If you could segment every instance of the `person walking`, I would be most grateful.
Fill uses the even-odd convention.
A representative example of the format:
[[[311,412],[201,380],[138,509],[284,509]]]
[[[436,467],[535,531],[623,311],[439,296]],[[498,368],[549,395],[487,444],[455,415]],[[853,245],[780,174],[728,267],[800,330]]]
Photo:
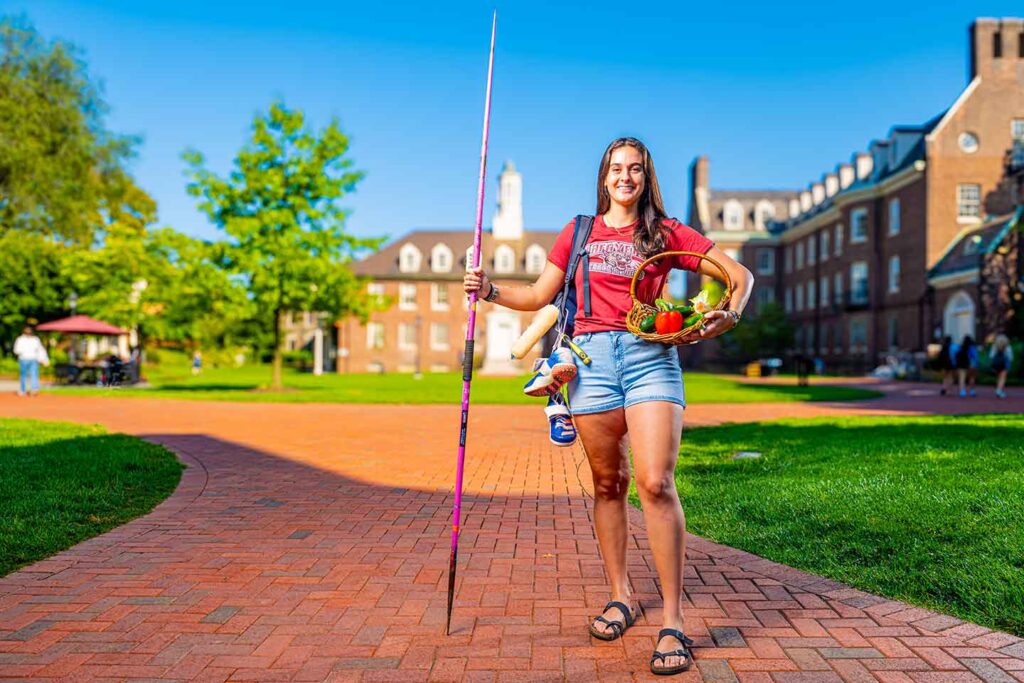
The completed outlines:
[[[996,386],[995,393],[996,397],[1001,399],[1006,398],[1005,389],[1005,385],[1009,369],[1013,361],[1013,351],[1008,338],[1005,334],[999,334],[995,338],[989,352],[990,367],[996,375]]]
[[[971,335],[965,335],[962,341],[954,350],[955,361],[958,374],[959,388],[959,397],[969,396],[976,397],[976,381],[978,362],[978,352],[977,347]]]
[[[671,250],[703,253],[721,263],[734,284],[729,310],[707,312],[703,329],[692,334],[691,340],[711,339],[736,326],[752,290],[753,275],[701,234],[671,218],[665,212],[652,158],[645,145],[633,137],[614,140],[603,153],[597,176],[597,209],[583,261],[577,271],[577,311],[573,341],[593,360],[589,365],[577,361],[577,375],[568,386],[569,402],[593,477],[595,530],[610,585],[611,600],[589,626],[590,634],[601,640],[616,640],[637,618],[627,571],[628,524],[627,499],[630,482],[630,452],[663,599],[661,625],[649,667],[654,674],[678,674],[692,666],[691,641],[683,633],[682,588],[685,553],[685,519],[674,481],[685,407],[683,377],[676,347],[642,340],[627,331],[626,318],[632,304],[629,284],[646,258]],[[561,286],[569,262],[574,220],[557,236],[543,271],[531,286],[496,286],[480,267],[466,272],[464,290],[513,310],[534,311],[549,303]],[[637,297],[650,303],[659,295],[673,267],[720,278],[717,268],[696,256],[671,256],[648,265],[637,281]]]
[[[49,359],[46,350],[39,337],[35,335],[31,326],[25,326],[20,336],[14,341],[13,352],[19,362],[19,396],[35,396],[39,390],[39,365],[49,365]]]

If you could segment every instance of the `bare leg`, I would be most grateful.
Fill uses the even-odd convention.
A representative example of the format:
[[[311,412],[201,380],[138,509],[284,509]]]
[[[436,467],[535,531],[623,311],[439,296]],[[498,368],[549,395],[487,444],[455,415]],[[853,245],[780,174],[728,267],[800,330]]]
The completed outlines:
[[[650,401],[631,406],[626,413],[635,466],[637,489],[642,504],[652,552],[661,584],[664,599],[662,621],[663,627],[683,630],[682,588],[685,559],[685,519],[674,478],[681,436],[684,409],[679,405],[663,401]],[[665,637],[658,643],[657,650],[664,652],[680,649],[683,645],[672,637]],[[661,666],[668,668],[683,664],[683,657],[667,657]]]
[[[631,591],[628,580],[626,554],[628,534],[627,500],[630,478],[625,416],[622,408],[600,413],[575,416],[576,425],[590,464],[594,490],[594,522],[600,549],[611,586],[611,600],[630,605]],[[610,621],[622,621],[625,617],[618,608],[611,608],[603,616]],[[603,633],[612,633],[612,628],[601,622],[594,622],[595,629]]]
[[[1004,392],[1008,371],[1004,370],[998,372],[997,376],[997,380],[996,391],[998,395]]]
[[[962,394],[966,392],[966,379],[967,371],[964,369],[958,369],[957,372],[958,374],[959,390]]]

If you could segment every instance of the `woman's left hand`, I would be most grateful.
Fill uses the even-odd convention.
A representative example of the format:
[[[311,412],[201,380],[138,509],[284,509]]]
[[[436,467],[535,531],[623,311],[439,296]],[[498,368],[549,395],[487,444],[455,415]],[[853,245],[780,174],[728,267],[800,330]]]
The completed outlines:
[[[715,310],[707,312],[703,318],[704,324],[703,328],[699,332],[700,339],[710,339],[719,336],[734,327],[737,323],[733,315],[724,310]]]

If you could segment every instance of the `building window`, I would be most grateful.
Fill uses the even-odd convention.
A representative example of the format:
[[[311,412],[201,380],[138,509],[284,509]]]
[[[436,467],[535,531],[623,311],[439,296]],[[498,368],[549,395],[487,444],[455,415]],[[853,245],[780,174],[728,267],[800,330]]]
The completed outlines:
[[[868,238],[867,219],[867,208],[860,208],[851,211],[851,233],[850,238],[851,244],[866,242]]]
[[[850,292],[851,302],[855,304],[864,304],[868,303],[869,294],[868,285],[868,266],[866,262],[854,262],[850,268]]]
[[[756,299],[757,305],[757,311],[761,312],[766,306],[774,301],[774,292],[772,288],[768,286],[757,288],[757,295]]]
[[[828,260],[830,251],[830,234],[826,229],[820,233],[819,239],[820,247],[820,259],[823,263]]]
[[[367,293],[375,305],[380,306],[384,304],[385,290],[385,286],[381,283],[369,283],[367,289]]]
[[[763,275],[772,275],[774,272],[774,253],[773,249],[763,248],[758,250],[757,255],[757,273]]]
[[[538,274],[542,272],[544,267],[546,256],[544,248],[539,245],[534,244],[529,247],[526,252],[526,269],[529,274]]]
[[[802,269],[804,264],[804,248],[802,240],[795,245],[795,268],[798,270]]]
[[[979,184],[960,184],[957,186],[958,212],[958,219],[965,220],[972,222],[980,218],[981,213],[980,208],[981,191]]]
[[[431,286],[431,309],[437,311],[444,311],[449,309],[448,285],[444,283],[433,283]]]
[[[384,349],[385,343],[385,331],[383,323],[373,322],[367,323],[367,335],[366,348],[370,350],[379,350]]]
[[[844,227],[842,223],[837,223],[835,227],[835,254],[837,257],[841,256],[843,246],[844,232]]]
[[[724,225],[727,230],[743,230],[743,207],[737,200],[731,199],[724,204],[723,211],[723,219]]]
[[[793,261],[792,246],[788,246],[783,250],[784,256],[784,269],[785,273],[792,273],[792,259]]]
[[[888,291],[890,294],[897,293],[900,287],[900,266],[901,268],[900,258],[897,254],[890,258],[889,264],[888,285]]]
[[[803,310],[803,298],[804,292],[802,284],[798,284],[795,289],[795,309],[798,313]]]
[[[817,260],[817,240],[815,235],[811,235],[808,239],[807,244],[807,259],[808,265],[814,265]]]
[[[829,280],[827,276],[820,278],[820,308],[827,308],[830,302],[829,293]]]
[[[449,325],[442,323],[431,323],[431,330],[430,345],[432,350],[449,350]]]
[[[843,276],[842,272],[835,272],[833,280],[833,296],[836,305],[842,305],[843,291]]]
[[[408,273],[417,272],[420,270],[421,258],[421,253],[417,247],[411,243],[407,243],[401,247],[399,254],[399,268],[401,272]]]
[[[842,326],[838,324],[833,329],[832,341],[834,354],[841,354],[843,349],[842,330]]]
[[[855,319],[850,321],[850,352],[854,353],[866,351],[867,339],[867,324],[865,319]]]
[[[1014,119],[1011,124],[1011,136],[1013,141],[1024,143],[1024,119]],[[1024,45],[1024,40],[1022,40],[1022,45]]]
[[[964,153],[972,154],[978,151],[979,147],[979,140],[977,135],[972,132],[962,132],[958,138],[958,142],[959,146]]]
[[[817,289],[815,280],[807,281],[807,306],[808,310],[814,310],[817,306],[818,299],[817,298]]]
[[[1002,35],[1000,31],[996,31],[993,35],[993,58],[1000,58],[1003,56],[1003,52]]]
[[[900,212],[901,204],[899,198],[892,198],[888,204],[889,230],[889,235],[897,235],[900,233],[901,225],[901,219]]]
[[[405,350],[414,350],[417,344],[416,335],[416,325],[409,323],[400,323],[398,327],[399,343],[399,348]]]
[[[452,267],[453,255],[451,249],[443,243],[439,243],[433,247],[431,254],[431,267],[434,272],[450,272]]]
[[[888,343],[890,350],[897,350],[899,347],[899,330],[898,317],[895,315],[891,315],[888,320]]]
[[[775,209],[773,204],[766,200],[762,200],[757,203],[755,210],[755,228],[758,230],[765,230],[768,224],[774,219],[775,213]]]
[[[494,268],[496,273],[512,273],[515,269],[515,252],[509,245],[500,245],[495,249]]]
[[[399,287],[399,310],[416,310],[417,306],[416,295],[417,297],[417,285],[408,283],[401,283]]]

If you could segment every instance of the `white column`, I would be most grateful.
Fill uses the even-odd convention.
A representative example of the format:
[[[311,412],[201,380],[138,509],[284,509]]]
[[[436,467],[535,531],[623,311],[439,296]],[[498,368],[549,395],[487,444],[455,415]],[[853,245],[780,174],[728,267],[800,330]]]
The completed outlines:
[[[317,376],[322,375],[323,371],[323,357],[324,359],[323,346],[324,339],[322,329],[318,327],[314,330],[313,347],[314,358],[313,365],[313,374]]]

